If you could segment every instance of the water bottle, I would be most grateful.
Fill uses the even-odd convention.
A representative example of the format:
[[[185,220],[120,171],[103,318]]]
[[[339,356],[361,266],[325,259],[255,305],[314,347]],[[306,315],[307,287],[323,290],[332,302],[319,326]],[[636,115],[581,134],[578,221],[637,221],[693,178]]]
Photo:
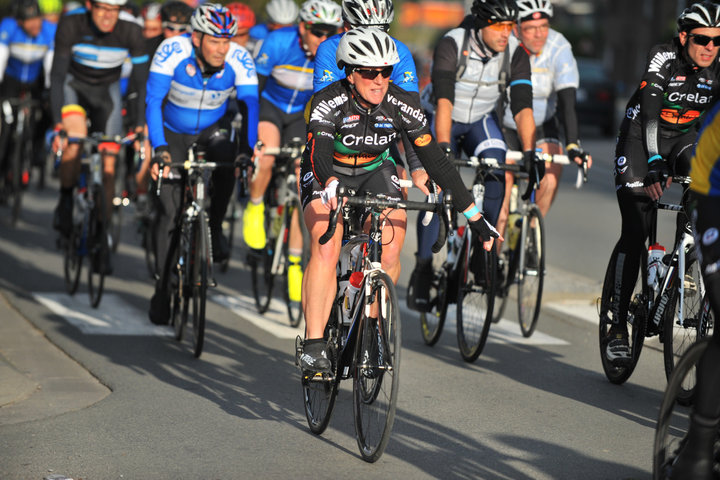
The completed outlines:
[[[647,284],[657,292],[660,279],[664,276],[666,267],[662,260],[665,255],[666,251],[662,245],[656,243],[649,246],[648,255]]]
[[[483,209],[483,203],[484,199],[485,187],[483,184],[479,183],[472,186],[472,193],[477,207],[482,213]]]
[[[342,305],[342,323],[345,325],[350,325],[352,319],[351,318],[352,308],[354,304],[356,296],[360,289],[364,276],[363,272],[358,271],[352,273],[346,283],[341,281],[341,289],[343,285],[345,285]]]
[[[516,248],[518,241],[520,237],[522,225],[522,217],[519,213],[515,212],[509,215],[508,220],[507,226],[508,232],[507,237],[510,250],[514,250]]]

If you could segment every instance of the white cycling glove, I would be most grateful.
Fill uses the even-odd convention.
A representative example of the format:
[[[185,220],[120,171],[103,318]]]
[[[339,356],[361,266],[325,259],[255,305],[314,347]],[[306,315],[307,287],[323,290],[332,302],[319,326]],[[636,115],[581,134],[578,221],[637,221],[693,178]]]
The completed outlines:
[[[339,182],[338,180],[332,180],[325,188],[320,194],[321,202],[322,200],[323,205],[327,205],[331,199],[336,197],[337,189]]]

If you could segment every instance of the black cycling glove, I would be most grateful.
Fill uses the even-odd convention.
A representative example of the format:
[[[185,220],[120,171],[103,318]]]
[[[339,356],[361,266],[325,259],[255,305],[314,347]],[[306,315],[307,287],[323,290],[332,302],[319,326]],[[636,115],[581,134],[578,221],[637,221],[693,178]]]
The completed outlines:
[[[578,158],[581,162],[585,162],[588,154],[582,148],[579,144],[573,143],[567,145],[566,149],[569,160],[574,162]]]
[[[667,179],[670,175],[670,171],[666,162],[662,159],[658,159],[648,163],[648,172],[643,181],[643,185],[647,187],[656,183],[660,183],[663,187]]]
[[[499,234],[497,230],[490,224],[486,221],[484,216],[478,220],[474,221],[469,221],[469,226],[474,236],[482,242],[484,242],[494,238],[498,238]]]

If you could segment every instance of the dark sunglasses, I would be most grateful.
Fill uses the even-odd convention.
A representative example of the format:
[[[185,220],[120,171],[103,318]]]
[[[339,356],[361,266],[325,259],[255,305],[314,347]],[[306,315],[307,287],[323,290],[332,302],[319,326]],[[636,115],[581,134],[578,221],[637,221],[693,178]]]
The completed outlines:
[[[692,39],[694,43],[700,46],[704,46],[708,45],[711,40],[714,46],[716,47],[720,46],[720,36],[711,37],[706,35],[696,34],[689,33],[688,36]]]
[[[386,79],[389,78],[393,70],[393,66],[387,66],[379,70],[368,68],[355,68],[354,72],[358,73],[363,79],[368,80],[373,80],[379,75]]]
[[[320,28],[316,27],[311,27],[310,29],[310,33],[316,37],[320,38],[324,37],[328,37],[331,36],[337,32],[337,30],[335,29]]]
[[[189,27],[188,25],[179,24],[168,22],[163,22],[162,24],[162,28],[170,30],[174,32],[183,32],[188,31]]]

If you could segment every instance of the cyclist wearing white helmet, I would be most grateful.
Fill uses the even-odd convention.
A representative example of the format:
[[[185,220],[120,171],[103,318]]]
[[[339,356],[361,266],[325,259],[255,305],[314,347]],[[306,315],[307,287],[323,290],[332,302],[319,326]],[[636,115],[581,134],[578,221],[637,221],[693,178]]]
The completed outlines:
[[[161,156],[165,162],[179,162],[186,159],[188,149],[194,142],[204,147],[207,160],[223,163],[234,161],[239,148],[248,154],[256,141],[258,107],[256,74],[251,56],[242,46],[230,41],[237,31],[237,21],[226,7],[213,4],[203,4],[195,10],[190,21],[193,34],[172,37],[162,43],[154,56],[147,84],[146,114],[150,140],[156,157]],[[211,232],[213,261],[226,261],[230,253],[227,241],[222,234],[222,222],[233,191],[235,178],[226,167],[214,170],[211,177],[210,204],[208,208],[208,225]],[[167,258],[176,211],[182,202],[182,185],[170,179],[162,184],[158,223],[157,257],[160,263]],[[167,323],[170,313],[169,272],[163,270],[152,299],[149,314],[151,321],[160,324]],[[233,90],[236,95],[237,110],[242,114],[242,129],[237,135],[240,146],[230,139],[231,125],[226,113]],[[155,178],[159,173],[157,163],[152,168],[152,174]]]
[[[64,130],[72,137],[83,137],[88,134],[87,119],[91,121],[91,131],[104,133],[111,136],[123,135],[122,104],[119,78],[124,61],[129,56],[134,65],[142,65],[148,61],[141,29],[138,25],[120,18],[121,7],[125,5],[126,0],[101,0],[87,3],[89,11],[63,15],[57,27],[55,51],[51,72],[50,96],[52,113],[56,131]],[[55,212],[54,227],[64,237],[68,235],[72,225],[73,191],[79,169],[79,144],[69,145],[58,136],[54,139],[53,150],[57,150],[61,143],[65,143],[59,171],[60,183],[60,199]],[[145,123],[144,110],[137,105],[145,99],[145,69],[134,67],[130,79],[139,95],[134,99],[136,116],[130,122],[136,132],[143,132]],[[117,151],[108,150],[104,160],[104,184],[107,197],[108,219],[111,213],[114,190],[115,159]],[[110,258],[98,263],[98,267],[110,272]]]
[[[301,197],[305,219],[311,238],[311,254],[303,284],[302,304],[307,326],[302,354],[299,359],[303,370],[318,372],[330,370],[330,363],[325,353],[324,330],[336,292],[335,267],[340,253],[342,230],[341,225],[327,244],[321,246],[318,240],[328,227],[328,211],[337,207],[336,191],[340,181],[346,186],[396,198],[402,197],[396,178],[395,164],[386,154],[387,141],[404,131],[415,147],[418,157],[430,175],[444,189],[453,191],[454,206],[467,217],[474,234],[483,240],[486,249],[490,249],[497,233],[485,222],[458,174],[433,138],[417,97],[389,81],[393,69],[399,60],[395,43],[389,35],[376,28],[360,27],[348,31],[340,41],[337,52],[337,65],[345,70],[347,76],[314,95],[309,111],[308,138],[302,161],[301,178]],[[404,241],[407,218],[405,210],[386,211],[384,237],[393,239],[382,246],[382,266],[395,283],[400,275],[399,255]]]
[[[298,25],[273,31],[268,35],[256,57],[256,63],[261,94],[258,139],[266,148],[275,148],[297,137],[304,138],[306,127],[303,111],[312,94],[312,78],[317,48],[323,40],[337,32],[342,23],[340,6],[330,0],[307,0],[300,8],[300,21]],[[275,157],[257,149],[254,156],[259,159],[254,177],[250,184],[249,193],[250,198],[243,216],[243,232],[245,243],[252,249],[258,250],[264,248],[266,241],[263,198],[272,173]],[[299,301],[302,275],[300,261],[302,250],[302,236],[294,228],[290,234],[289,244],[291,265],[288,271],[289,294],[292,301]]]
[[[649,53],[645,70],[637,88],[627,104],[625,115],[621,123],[615,151],[615,189],[621,216],[621,235],[616,246],[617,260],[607,267],[609,278],[615,278],[609,321],[612,325],[603,344],[604,354],[609,361],[620,366],[627,365],[631,358],[627,322],[632,294],[635,288],[638,272],[653,218],[653,202],[660,198],[674,175],[687,176],[690,169],[690,163],[702,119],[712,103],[720,97],[720,65],[717,60],[720,47],[720,6],[713,2],[705,1],[688,7],[678,18],[678,35],[670,43],[654,46]],[[648,335],[654,332],[655,322],[648,322]],[[683,205],[687,201],[684,194]]]
[[[293,0],[270,0],[266,5],[265,10],[266,18],[266,22],[257,24],[250,29],[250,35],[257,43],[258,48],[269,32],[281,28],[294,25],[298,19],[299,9],[297,3]]]
[[[516,0],[519,10],[519,21],[513,31],[515,35],[529,52],[532,75],[533,99],[533,112],[536,128],[536,146],[543,152],[553,154],[563,153],[559,124],[562,119],[566,150],[571,159],[581,164],[586,156],[590,168],[592,159],[580,146],[577,118],[575,107],[576,101],[576,93],[579,83],[579,75],[570,44],[563,35],[550,27],[550,20],[553,15],[553,7],[549,0]],[[562,171],[562,164],[547,163],[544,177],[537,190],[535,200],[543,216],[547,214],[556,195]],[[517,150],[521,148],[514,119],[510,109],[506,108],[503,123],[505,140],[511,150]]]

